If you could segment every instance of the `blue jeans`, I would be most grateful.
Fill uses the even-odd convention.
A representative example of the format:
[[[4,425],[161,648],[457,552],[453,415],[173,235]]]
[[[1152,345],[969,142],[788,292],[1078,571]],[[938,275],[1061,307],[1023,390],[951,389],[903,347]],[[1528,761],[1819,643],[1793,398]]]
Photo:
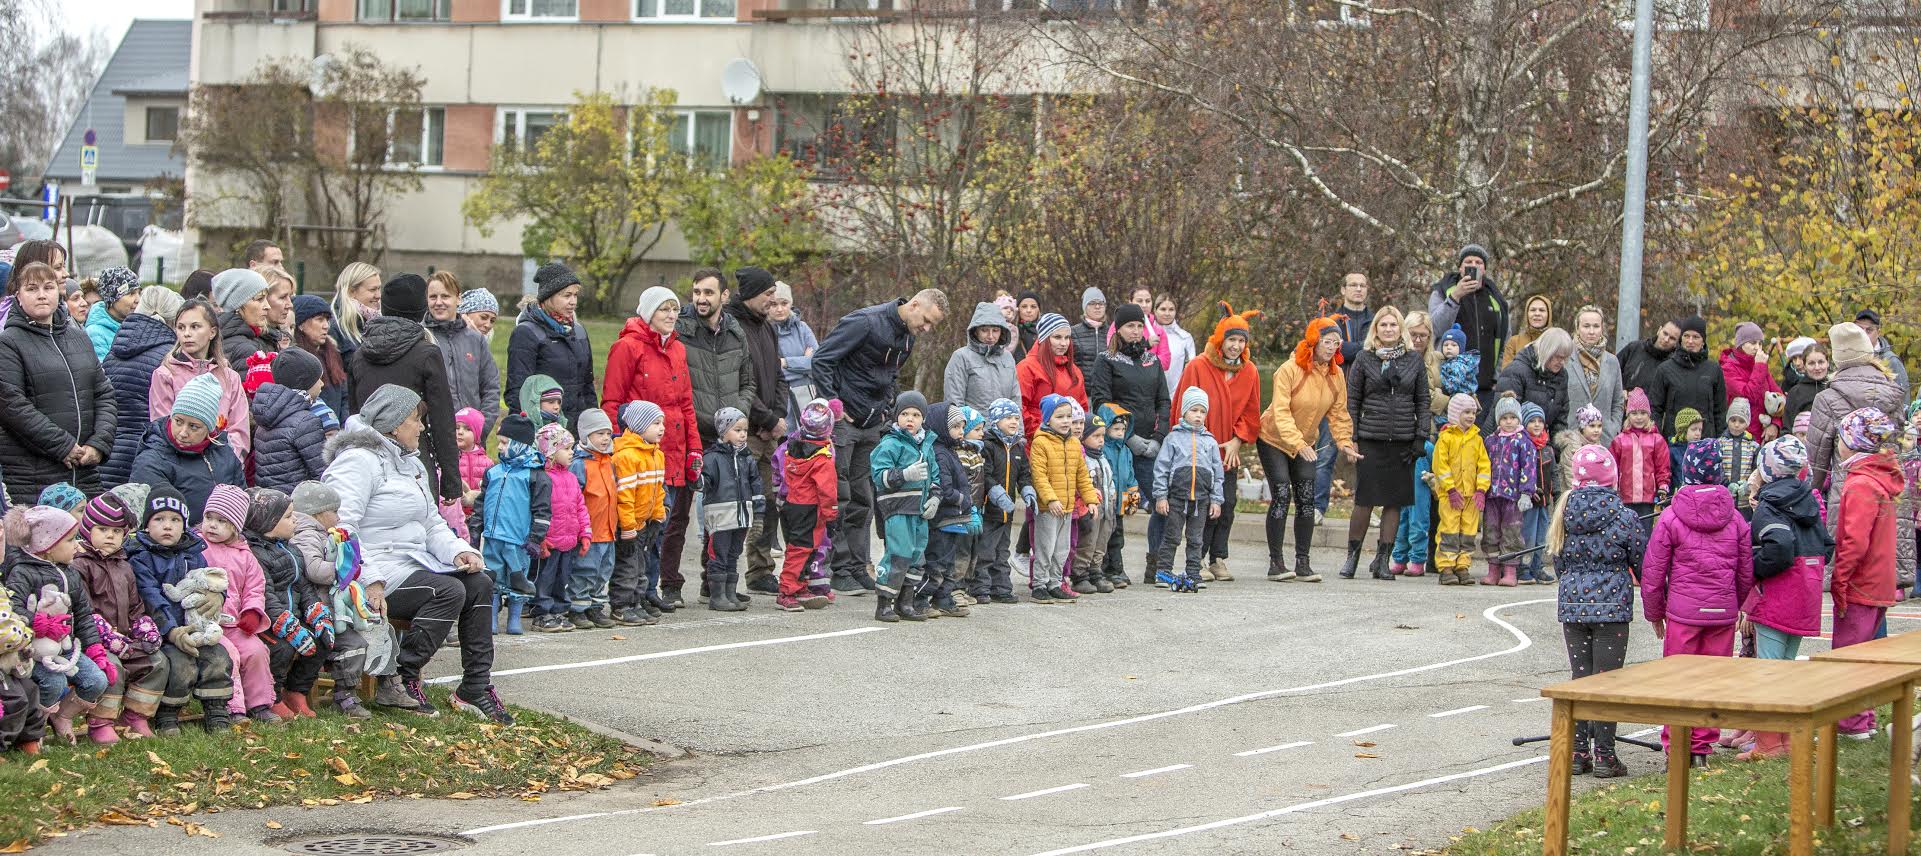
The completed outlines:
[[[105,673],[90,659],[77,651],[74,656],[78,670],[71,676],[54,671],[39,663],[34,664],[32,677],[38,688],[38,701],[42,707],[51,708],[58,704],[70,686],[78,697],[85,701],[92,702],[99,700],[106,691],[108,683]]]
[[[613,541],[591,543],[587,556],[577,558],[567,586],[570,611],[584,613],[590,608],[607,606],[609,598],[608,590],[614,568],[615,546]]]
[[[1522,538],[1524,548],[1533,548],[1543,545],[1550,525],[1551,509],[1535,505],[1522,515]],[[1537,578],[1541,571],[1546,550],[1537,550],[1522,560],[1518,578],[1524,580]]]
[[[1785,660],[1797,659],[1799,646],[1803,637],[1787,633],[1755,622],[1757,658],[1762,659]]]
[[[552,548],[547,556],[541,563],[535,583],[537,591],[533,606],[536,615],[559,615],[568,611],[570,605],[569,582],[577,555],[575,549]]]
[[[1329,506],[1332,476],[1336,462],[1337,453],[1333,449],[1333,442],[1328,423],[1324,418],[1320,425],[1318,438],[1315,445],[1317,458],[1314,463],[1316,471],[1313,500],[1316,509],[1324,513]]]

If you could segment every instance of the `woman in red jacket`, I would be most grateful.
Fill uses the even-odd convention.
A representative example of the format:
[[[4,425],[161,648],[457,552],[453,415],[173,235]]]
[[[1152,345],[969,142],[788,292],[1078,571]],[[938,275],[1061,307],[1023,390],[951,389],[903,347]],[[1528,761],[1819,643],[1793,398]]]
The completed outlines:
[[[1189,387],[1198,387],[1206,393],[1211,404],[1207,411],[1206,428],[1220,444],[1223,461],[1225,499],[1219,517],[1206,521],[1201,539],[1210,560],[1202,572],[1202,579],[1232,580],[1227,568],[1229,535],[1234,515],[1241,447],[1253,444],[1259,436],[1261,411],[1259,372],[1251,355],[1249,321],[1262,315],[1257,309],[1235,315],[1229,304],[1221,303],[1223,318],[1217,323],[1200,358],[1187,362],[1172,396],[1178,402]]]
[[[1768,413],[1765,397],[1767,392],[1782,393],[1769,368],[1763,344],[1764,334],[1762,328],[1753,322],[1742,322],[1735,328],[1734,347],[1723,350],[1720,360],[1729,402],[1739,399],[1747,399],[1752,417],[1748,431],[1755,440],[1762,440],[1763,422],[1761,416]],[[1724,426],[1710,426],[1709,437],[1721,430]]]
[[[609,353],[601,403],[618,425],[618,408],[632,401],[649,401],[662,409],[666,430],[661,441],[670,518],[661,545],[661,598],[677,607],[682,604],[680,562],[691,506],[690,486],[698,476],[702,456],[685,348],[675,332],[681,303],[670,289],[658,286],[643,291],[636,308],[636,316],[628,321]],[[641,561],[630,540],[617,543],[618,561]]]
[[[1051,394],[1058,394],[1073,399],[1086,409],[1087,399],[1083,374],[1076,364],[1071,328],[1065,318],[1055,313],[1048,313],[1040,318],[1036,328],[1037,342],[1017,367],[1017,380],[1021,395],[1024,430],[1030,441],[1043,422],[1038,411],[1041,398]]]

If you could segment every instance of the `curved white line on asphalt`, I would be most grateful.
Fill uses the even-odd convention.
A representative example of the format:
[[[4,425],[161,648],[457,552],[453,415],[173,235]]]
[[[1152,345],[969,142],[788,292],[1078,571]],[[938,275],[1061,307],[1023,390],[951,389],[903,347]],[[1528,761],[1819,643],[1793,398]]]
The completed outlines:
[[[840,631],[709,645],[586,661],[563,663],[495,671],[491,673],[494,678],[533,673],[579,669],[729,650],[817,640],[879,632],[888,629],[880,627],[860,627]],[[425,681],[429,685],[455,683],[461,681],[461,676],[455,675]]]
[[[472,836],[559,823],[687,808],[726,800],[806,786],[926,760],[1002,747],[1043,739],[1138,724],[1258,700],[1419,674],[1518,653],[1532,646],[1531,636],[1495,614],[1508,608],[1557,602],[1555,598],[1539,598],[1489,606],[1481,616],[1510,633],[1517,642],[1500,650],[1420,666],[1305,685],[1246,694],[1170,710],[953,747],[871,763],[798,780],[682,802],[671,806],[653,806],[505,823],[466,830],[458,834]]]

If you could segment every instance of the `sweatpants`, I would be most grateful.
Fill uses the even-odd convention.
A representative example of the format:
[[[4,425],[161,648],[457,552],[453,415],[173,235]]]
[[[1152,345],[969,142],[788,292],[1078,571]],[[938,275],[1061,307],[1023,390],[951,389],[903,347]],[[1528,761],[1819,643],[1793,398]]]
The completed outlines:
[[[1113,515],[1104,511],[1100,514],[1082,517],[1077,522],[1080,539],[1074,551],[1071,578],[1074,582],[1091,582],[1097,577],[1105,575],[1105,567],[1111,540],[1117,529],[1113,524]]]
[[[943,606],[952,604],[952,593],[957,589],[956,562],[962,542],[971,537],[964,532],[951,532],[937,529],[928,533],[928,541],[924,556],[923,578],[918,591],[918,600],[939,602]]]
[[[826,535],[828,523],[820,514],[818,505],[790,503],[781,506],[782,524],[785,546],[779,581],[780,595],[797,598],[807,595],[806,569]]]
[[[492,600],[495,592],[492,579],[486,574],[458,572],[439,574],[422,569],[395,584],[391,583],[385,596],[388,618],[409,621],[410,627],[401,638],[396,672],[402,679],[417,679],[426,664],[439,650],[457,624],[462,675],[458,690],[469,697],[476,697],[490,687],[494,651],[493,634],[495,615]]]
[[[1757,622],[1753,624],[1756,634],[1757,657],[1761,659],[1786,660],[1794,660],[1798,658],[1798,653],[1802,637]]]
[[[90,702],[96,702],[104,695],[109,684],[106,674],[86,655],[76,652],[72,658],[77,670],[71,675],[54,671],[36,661],[32,669],[32,678],[38,689],[38,700],[42,707],[55,707],[70,689],[78,698]]]
[[[512,590],[512,578],[516,575],[530,575],[532,560],[523,544],[513,543],[491,538],[484,539],[481,551],[484,564],[491,574],[494,587],[504,599],[524,602],[531,597]]]
[[[232,663],[224,646],[216,643],[200,647],[195,655],[190,655],[170,644],[164,644],[157,658],[166,665],[157,667],[153,674],[164,674],[166,678],[159,701],[162,705],[182,707],[197,698],[206,706],[220,706],[233,696],[235,689],[231,680]]]
[[[1671,620],[1666,622],[1665,637],[1663,641],[1663,656],[1686,654],[1729,657],[1733,655],[1734,624],[1707,627],[1683,624]],[[1712,754],[1714,742],[1719,739],[1719,728],[1691,728],[1690,752],[1697,755]],[[1661,736],[1663,749],[1669,745],[1668,727],[1663,726]]]
[[[749,530],[744,527],[708,533],[703,553],[705,580],[710,591],[726,591],[722,587],[728,584],[730,575],[737,575],[740,556]]]
[[[685,546],[693,495],[693,487],[686,485],[665,487],[665,498],[668,516],[659,547],[659,578],[662,591],[671,590],[678,592],[685,582],[681,569],[682,553]]]
[[[1629,622],[1607,622],[1603,623],[1566,623],[1562,625],[1565,645],[1573,678],[1580,678],[1621,668],[1624,664],[1629,630]],[[1597,756],[1612,756],[1614,752],[1617,722],[1580,720],[1576,724],[1575,752],[1592,752]]]
[[[1846,605],[1845,613],[1834,616],[1832,631],[1832,648],[1837,649],[1873,640],[1877,628],[1884,620],[1886,608],[1850,603]],[[1876,729],[1876,717],[1874,709],[1870,708],[1838,721],[1837,728],[1840,732],[1852,734],[1870,733]]]
[[[884,556],[881,567],[877,568],[880,587],[889,591],[901,591],[903,586],[913,587],[919,585],[929,537],[928,521],[915,514],[895,514],[887,517],[884,522]],[[835,549],[841,545],[836,540]]]
[[[1155,570],[1172,571],[1176,546],[1185,545],[1185,575],[1198,581],[1202,565],[1202,536],[1209,503],[1201,500],[1170,498],[1167,528],[1156,556]]]
[[[609,590],[615,562],[615,542],[611,541],[591,542],[587,555],[576,559],[567,587],[570,612],[583,613],[594,607],[607,608],[610,599]]]
[[[1497,497],[1489,495],[1486,499],[1481,526],[1482,550],[1490,562],[1496,561],[1502,554],[1522,550],[1525,546],[1522,534],[1522,515],[1516,500]]]
[[[245,710],[271,705],[277,700],[270,649],[258,636],[245,633],[233,626],[223,627],[223,635],[230,648],[238,678],[235,696]]]
[[[1030,586],[1035,589],[1052,589],[1061,585],[1063,568],[1072,548],[1071,539],[1075,524],[1071,513],[1054,514],[1043,511],[1036,514],[1033,526],[1033,548],[1030,575]]]
[[[321,645],[317,637],[314,654],[301,655],[293,646],[282,640],[272,640],[268,645],[270,666],[273,676],[277,697],[284,698],[286,693],[306,693],[310,691],[321,673],[332,650],[331,646]]]
[[[1467,573],[1472,560],[1475,544],[1481,530],[1481,511],[1475,507],[1471,496],[1463,496],[1462,508],[1454,509],[1443,493],[1438,509],[1440,521],[1434,560],[1435,571],[1442,572]]]
[[[563,549],[556,547],[549,549],[549,555],[541,561],[535,582],[536,588],[533,609],[534,615],[561,615],[567,612],[570,603],[569,588],[577,553],[573,548]]]
[[[1545,542],[1551,515],[1551,508],[1537,506],[1522,513],[1521,539],[1523,543],[1519,549],[1529,549],[1542,546]],[[1524,580],[1536,578],[1543,567],[1543,559],[1548,551],[1540,549],[1520,560],[1519,578]]]
[[[38,690],[36,684],[30,679],[16,678],[10,674],[0,673],[0,752],[15,748],[24,743],[40,741],[44,737],[46,726],[46,715],[41,705],[37,704]]]
[[[1012,595],[1011,579],[1010,542],[1013,532],[1013,523],[999,523],[987,521],[975,539],[976,569],[970,592],[977,599]]]

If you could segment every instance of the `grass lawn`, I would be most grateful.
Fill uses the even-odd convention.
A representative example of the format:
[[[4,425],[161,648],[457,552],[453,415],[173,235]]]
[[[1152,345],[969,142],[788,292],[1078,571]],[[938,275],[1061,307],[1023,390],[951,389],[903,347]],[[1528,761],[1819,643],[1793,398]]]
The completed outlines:
[[[1752,763],[1735,762],[1731,754],[1717,753],[1709,770],[1695,772],[1690,785],[1689,840],[1692,852],[1731,854],[1773,854],[1787,851],[1789,789],[1786,759]],[[1570,853],[1607,854],[1611,856],[1664,853],[1665,772],[1630,779],[1574,797],[1570,814]],[[1835,827],[1814,831],[1816,854],[1879,854],[1885,852],[1888,737],[1884,734],[1871,742],[1838,741]],[[1444,851],[1448,856],[1516,856],[1542,853],[1543,809],[1534,809],[1511,817],[1486,830],[1469,829]],[[1545,767],[1531,773],[1545,778]]]
[[[223,735],[208,735],[189,722],[179,737],[126,741],[103,749],[84,742],[73,749],[47,741],[40,757],[8,752],[0,761],[0,852],[19,852],[51,834],[92,824],[181,826],[186,833],[219,837],[191,820],[196,812],[238,808],[332,805],[392,798],[514,796],[535,802],[546,792],[595,789],[641,774],[650,757],[617,740],[594,734],[564,720],[515,707],[516,725],[505,729],[447,711],[445,690],[432,690],[444,713],[437,719],[377,712],[374,719],[357,721],[330,714],[288,725],[241,726]]]

